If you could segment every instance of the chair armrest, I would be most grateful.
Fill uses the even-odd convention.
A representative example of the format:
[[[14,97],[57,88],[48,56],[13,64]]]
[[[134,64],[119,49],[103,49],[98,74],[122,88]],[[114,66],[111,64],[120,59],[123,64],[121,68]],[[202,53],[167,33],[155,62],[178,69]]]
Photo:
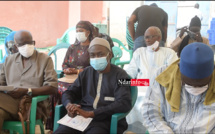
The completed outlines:
[[[58,70],[56,71],[57,75],[57,78],[62,78],[64,76],[64,72],[62,70]]]
[[[37,96],[32,98],[31,110],[31,114],[30,118],[35,118],[33,117],[34,115],[36,120],[36,115],[37,103],[47,99],[49,96],[47,95],[40,95],[42,96]],[[32,115],[33,115],[33,116],[32,117]]]
[[[37,103],[47,99],[49,96],[50,95],[41,95],[39,96],[33,97],[32,99],[32,103],[36,102]]]
[[[111,120],[111,125],[110,134],[116,134],[117,133],[118,121],[123,118],[128,114],[126,113],[115,113],[117,114],[113,114]]]
[[[30,125],[30,130],[31,130],[35,129],[36,121],[36,115],[37,107],[37,103],[47,99],[49,96],[50,95],[40,95],[42,96],[37,96],[32,98],[31,110],[30,117],[30,122],[31,120]]]
[[[59,120],[66,114],[67,114],[67,112],[64,106],[61,104],[62,105],[57,105],[55,108],[54,122],[54,127],[53,131],[56,131],[59,125],[57,122]]]

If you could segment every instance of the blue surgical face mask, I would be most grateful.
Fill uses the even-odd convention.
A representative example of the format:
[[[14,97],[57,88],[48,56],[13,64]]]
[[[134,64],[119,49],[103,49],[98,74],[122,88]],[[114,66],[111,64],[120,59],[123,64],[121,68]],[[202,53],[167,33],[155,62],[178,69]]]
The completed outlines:
[[[94,69],[98,71],[102,71],[106,68],[108,63],[107,60],[107,56],[103,57],[97,58],[90,58],[90,64]]]

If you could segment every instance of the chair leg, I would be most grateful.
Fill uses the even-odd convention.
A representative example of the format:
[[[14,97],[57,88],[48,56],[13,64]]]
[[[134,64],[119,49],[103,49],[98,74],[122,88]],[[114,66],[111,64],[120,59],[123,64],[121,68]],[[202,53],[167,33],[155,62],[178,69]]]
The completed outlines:
[[[14,131],[13,130],[9,130],[9,132],[10,134],[14,134]]]
[[[43,123],[42,125],[40,125],[41,134],[45,134],[44,129]]]
[[[40,126],[41,134],[45,134],[44,130],[44,126],[43,122],[38,120],[37,122],[37,126],[38,124]]]

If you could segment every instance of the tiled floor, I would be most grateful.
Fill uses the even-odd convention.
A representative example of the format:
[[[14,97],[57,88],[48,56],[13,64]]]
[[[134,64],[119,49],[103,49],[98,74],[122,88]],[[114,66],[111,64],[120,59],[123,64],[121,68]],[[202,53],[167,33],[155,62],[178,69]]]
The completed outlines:
[[[35,134],[41,134],[40,128],[39,125],[36,125],[35,132]],[[45,134],[50,134],[52,133],[48,133],[51,131],[49,130],[45,130]]]
[[[125,134],[133,134],[131,132],[135,133],[136,134],[145,134],[146,130],[146,128],[139,122],[134,122],[133,124],[129,124],[128,127],[127,131],[128,131],[130,132]]]

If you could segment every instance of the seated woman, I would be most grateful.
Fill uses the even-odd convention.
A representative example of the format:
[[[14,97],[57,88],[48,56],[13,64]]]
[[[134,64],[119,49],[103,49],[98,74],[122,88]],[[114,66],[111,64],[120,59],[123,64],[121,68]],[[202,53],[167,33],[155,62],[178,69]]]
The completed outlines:
[[[96,31],[94,26],[88,21],[80,21],[76,26],[76,39],[75,43],[70,46],[67,51],[62,66],[64,74],[68,75],[73,74],[77,74],[83,71],[84,68],[90,65],[89,60],[89,54],[87,50],[92,39],[97,35],[98,35],[97,31]],[[66,90],[67,88],[71,83],[59,82],[58,85],[58,91],[60,96],[59,96],[58,100],[58,104],[61,104],[61,98],[62,92]]]

